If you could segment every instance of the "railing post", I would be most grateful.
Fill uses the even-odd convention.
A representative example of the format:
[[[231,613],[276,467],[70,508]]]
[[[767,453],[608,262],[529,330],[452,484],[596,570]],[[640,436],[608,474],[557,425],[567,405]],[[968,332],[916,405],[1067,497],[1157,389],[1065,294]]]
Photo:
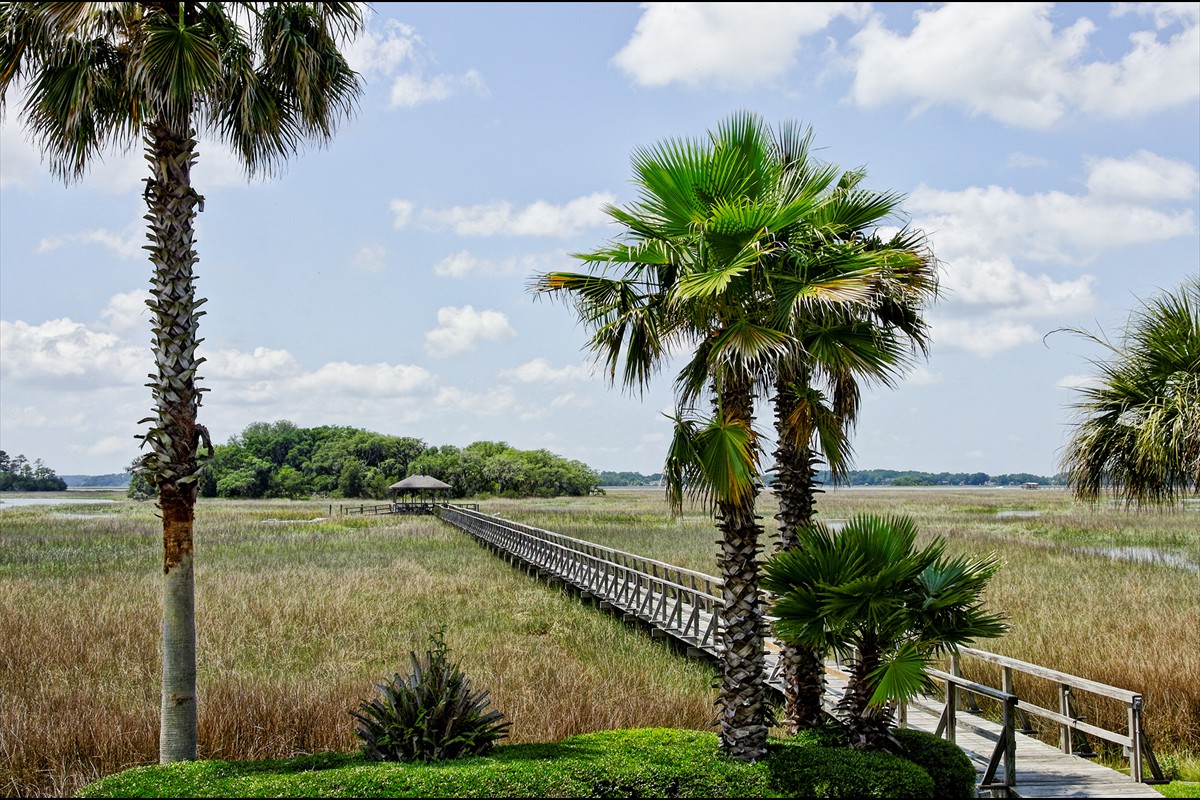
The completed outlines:
[[[954,681],[952,680],[946,682],[946,699],[945,712],[946,726],[945,737],[947,741],[953,744],[956,743],[956,718],[957,696],[957,687]]]
[[[956,714],[958,706],[958,692],[956,683],[949,680],[946,684],[946,706],[945,710],[946,724],[946,739],[951,743],[956,743]],[[960,658],[957,654],[951,654],[949,673],[956,678],[961,676]]]
[[[1010,796],[1015,783],[1016,764],[1015,716],[1014,712],[1016,703],[1015,699],[1006,699],[1004,703],[1002,736],[1004,737],[1004,751],[1005,769],[1004,784]]]
[[[961,657],[956,653],[950,654],[950,666],[949,670],[950,674],[956,677],[961,677]]]
[[[1060,713],[1063,717],[1069,718],[1073,718],[1070,699],[1071,693],[1071,687],[1064,683],[1059,685]],[[1065,723],[1060,723],[1060,749],[1064,752],[1069,754],[1073,752],[1073,739],[1070,726]]]
[[[1130,774],[1133,781],[1140,783],[1143,779],[1142,760],[1142,737],[1140,713],[1141,709],[1141,696],[1133,698],[1128,710],[1129,732],[1131,742],[1130,765]]]

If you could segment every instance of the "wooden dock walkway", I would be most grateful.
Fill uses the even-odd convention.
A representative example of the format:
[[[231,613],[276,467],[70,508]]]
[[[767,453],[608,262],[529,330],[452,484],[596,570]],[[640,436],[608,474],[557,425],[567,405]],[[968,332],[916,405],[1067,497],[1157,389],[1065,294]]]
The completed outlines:
[[[1163,775],[1141,730],[1141,697],[1135,694],[983,651],[963,647],[962,654],[1001,666],[1004,685],[1000,688],[979,685],[959,676],[956,660],[949,673],[933,670],[932,675],[945,686],[945,698],[923,697],[901,710],[901,723],[954,741],[976,764],[979,796],[1156,798],[1163,796],[1142,780],[1144,763],[1158,780]],[[501,557],[545,579],[572,587],[582,596],[649,627],[651,635],[672,638],[693,654],[719,659],[721,652],[719,621],[722,585],[718,578],[461,507],[438,506],[433,513],[469,534]],[[1130,728],[1123,734],[1087,724],[1071,710],[1071,690],[1093,692],[1128,704]],[[1110,769],[1071,752],[1079,732],[1122,745],[1130,756],[1131,776]],[[1063,692],[1058,713],[1021,701],[1012,691],[1013,670],[1056,681]],[[1061,728],[1061,747],[1052,746],[1017,730],[1018,714],[1049,719]],[[831,709],[845,690],[845,676],[835,662],[827,665],[826,704]],[[768,640],[765,655],[769,686],[780,695],[784,691],[778,664],[778,642]],[[961,708],[963,698],[989,698],[1002,711],[1000,723]]]

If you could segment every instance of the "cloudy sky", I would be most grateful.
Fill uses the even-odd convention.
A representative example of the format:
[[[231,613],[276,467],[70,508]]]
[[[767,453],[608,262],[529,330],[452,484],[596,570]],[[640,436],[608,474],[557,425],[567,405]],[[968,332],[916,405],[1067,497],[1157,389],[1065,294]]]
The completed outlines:
[[[221,443],[255,420],[347,425],[459,447],[484,438],[553,451],[600,469],[659,471],[669,435],[670,371],[643,395],[630,395],[593,374],[583,331],[567,305],[530,296],[526,284],[534,273],[578,266],[570,254],[598,248],[617,232],[600,208],[632,201],[629,158],[633,150],[671,138],[698,137],[737,110],[811,126],[823,160],[868,170],[867,186],[904,193],[909,222],[929,233],[942,267],[943,298],[930,310],[934,344],[930,357],[895,390],[869,390],[854,441],[858,468],[1054,473],[1069,429],[1073,393],[1100,352],[1078,337],[1048,332],[1070,325],[1116,334],[1136,303],[1200,271],[1197,228],[1200,157],[1200,4],[1194,3],[413,4],[376,5],[366,32],[347,52],[367,84],[359,111],[327,149],[308,150],[273,180],[248,182],[220,143],[203,140],[194,180],[207,202],[198,223],[198,292],[209,299],[201,326],[205,398],[201,419]],[[54,182],[23,135],[17,98],[9,98],[0,144],[0,449],[42,459],[60,474],[120,472],[137,454],[137,421],[149,413],[150,340],[139,154],[112,154],[72,187]]]

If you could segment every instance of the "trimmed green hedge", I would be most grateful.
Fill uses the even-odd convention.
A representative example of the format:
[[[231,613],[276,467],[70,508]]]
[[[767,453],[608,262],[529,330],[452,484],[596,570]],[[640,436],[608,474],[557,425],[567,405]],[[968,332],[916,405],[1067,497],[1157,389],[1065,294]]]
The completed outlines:
[[[938,798],[934,779],[918,764],[891,754],[863,752],[828,746],[819,735],[771,742],[771,757],[757,764],[745,764],[722,755],[714,733],[672,729],[637,729],[593,733],[571,737],[556,744],[498,746],[491,755],[426,764],[372,763],[359,754],[329,753],[283,760],[248,762],[199,761],[137,768],[110,776],[84,787],[79,797],[826,797]]]
[[[926,732],[912,729],[897,729],[892,732],[903,747],[903,757],[923,767],[930,775],[934,782],[936,796],[948,800],[956,800],[975,797],[977,775],[974,764],[958,746]]]

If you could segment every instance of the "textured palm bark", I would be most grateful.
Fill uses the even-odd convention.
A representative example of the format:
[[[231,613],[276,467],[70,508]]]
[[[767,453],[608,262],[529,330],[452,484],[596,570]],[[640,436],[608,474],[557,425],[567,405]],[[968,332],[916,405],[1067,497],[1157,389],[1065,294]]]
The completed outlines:
[[[150,385],[156,408],[145,443],[150,449],[142,464],[158,488],[163,524],[164,556],[162,698],[160,738],[160,764],[196,758],[197,723],[193,548],[193,530],[198,468],[197,447],[206,434],[196,421],[201,395],[196,383],[199,305],[194,288],[194,220],[202,200],[191,187],[190,170],[196,159],[195,140],[160,124],[148,127],[147,146],[151,175],[144,194],[148,207],[150,257],[154,267],[150,307],[154,315],[154,353],[157,372]]]
[[[779,524],[779,553],[798,546],[797,528],[811,522],[815,516],[815,495],[821,491],[814,479],[816,457],[811,448],[796,445],[794,436],[788,421],[795,409],[790,393],[780,386],[775,396],[777,447],[775,451],[776,477],[774,489],[780,507],[775,517]],[[783,727],[790,736],[801,729],[821,726],[826,721],[822,701],[824,690],[824,666],[819,652],[814,648],[797,644],[781,643],[780,657],[785,696]]]
[[[849,746],[856,749],[875,750],[887,749],[891,739],[889,731],[892,721],[891,706],[870,706],[869,702],[874,692],[874,686],[868,676],[880,665],[881,653],[873,636],[867,635],[863,640],[854,660],[850,666],[846,691],[838,706],[838,710],[844,724]]]
[[[723,501],[717,504],[718,527],[722,533],[720,563],[723,591],[720,617],[723,627],[723,666],[718,723],[721,746],[726,753],[740,760],[754,762],[767,756],[767,739],[771,717],[767,704],[764,647],[765,642],[764,605],[759,586],[759,536],[763,530],[755,511],[756,490],[751,490],[741,502]],[[752,398],[748,384],[729,381],[720,389],[721,406],[728,415],[749,425],[752,419]]]

